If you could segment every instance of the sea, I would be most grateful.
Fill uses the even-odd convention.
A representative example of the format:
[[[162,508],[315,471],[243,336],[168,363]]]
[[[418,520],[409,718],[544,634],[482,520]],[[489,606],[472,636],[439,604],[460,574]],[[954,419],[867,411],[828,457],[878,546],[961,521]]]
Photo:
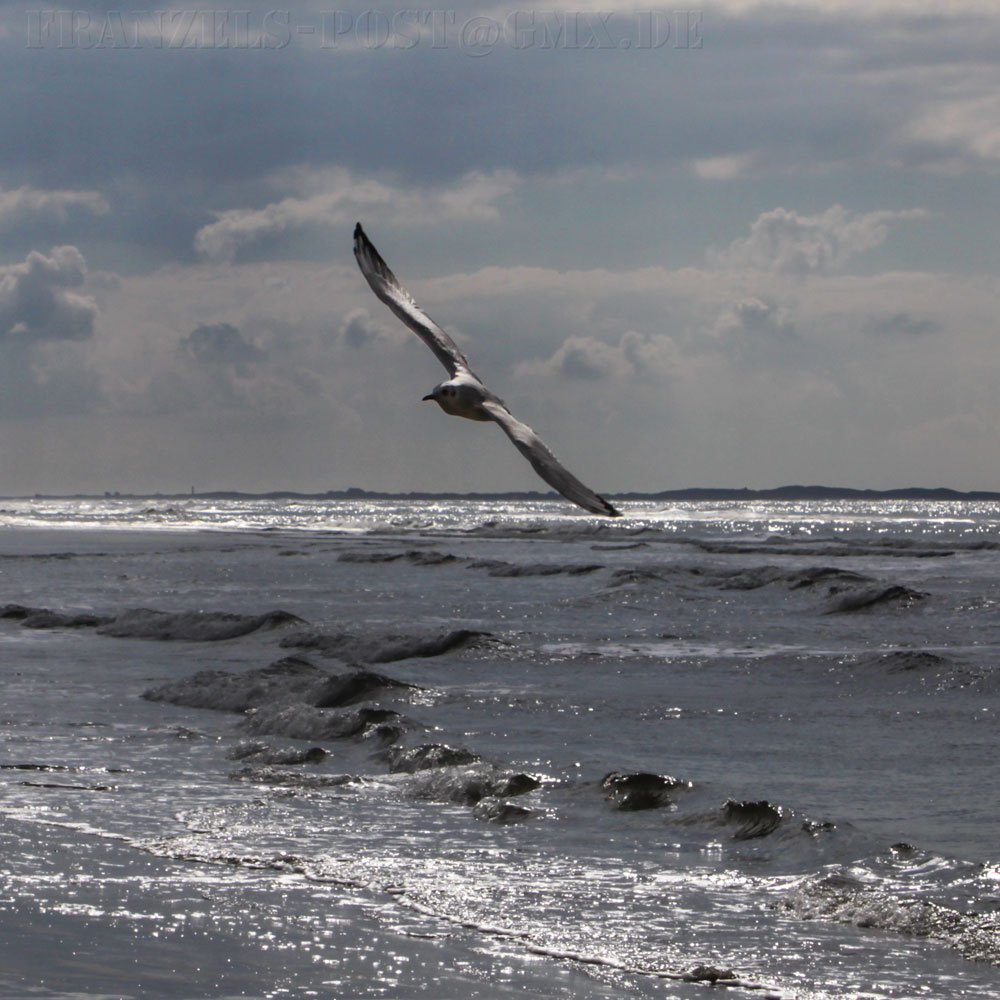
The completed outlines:
[[[623,501],[621,519],[594,518],[558,500],[104,498],[0,500],[0,999],[253,998],[625,998],[833,1000],[1000,998],[1000,505],[991,502],[858,500],[701,502]]]

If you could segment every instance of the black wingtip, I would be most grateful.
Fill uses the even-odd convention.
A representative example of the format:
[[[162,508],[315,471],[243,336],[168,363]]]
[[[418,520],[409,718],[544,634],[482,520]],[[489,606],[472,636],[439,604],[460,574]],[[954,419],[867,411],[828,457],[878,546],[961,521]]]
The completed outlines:
[[[363,229],[361,223],[357,222],[353,234],[353,253],[361,266],[363,255],[369,255],[374,249],[371,243]]]
[[[603,497],[598,497],[604,507],[603,512],[606,516],[613,517],[623,517],[622,513],[619,511],[609,502]]]

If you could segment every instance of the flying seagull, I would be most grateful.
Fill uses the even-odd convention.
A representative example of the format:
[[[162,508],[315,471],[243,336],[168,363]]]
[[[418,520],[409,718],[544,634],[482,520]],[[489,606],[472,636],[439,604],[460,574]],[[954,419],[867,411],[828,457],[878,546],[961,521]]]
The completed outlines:
[[[501,399],[488,389],[471,370],[467,361],[450,336],[423,311],[397,280],[358,223],[354,232],[354,252],[362,272],[377,297],[428,346],[449,373],[449,379],[439,384],[423,400],[434,400],[448,414],[474,420],[496,422],[541,478],[566,498],[592,513],[614,517],[621,516],[619,511],[566,470],[531,428],[514,417]]]

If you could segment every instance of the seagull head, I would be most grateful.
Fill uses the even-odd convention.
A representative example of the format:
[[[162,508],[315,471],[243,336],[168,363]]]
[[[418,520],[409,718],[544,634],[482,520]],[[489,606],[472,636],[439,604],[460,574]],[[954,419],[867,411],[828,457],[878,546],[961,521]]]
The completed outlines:
[[[444,408],[449,401],[453,401],[457,396],[457,389],[451,382],[443,382],[435,387],[431,392],[423,397],[423,401],[431,400],[435,401]]]
[[[458,391],[453,382],[443,382],[439,385],[434,386],[433,390],[426,395],[423,399],[453,399]]]
[[[459,386],[452,381],[446,381],[436,386],[432,392],[422,398],[426,400],[434,400],[447,413],[451,415],[467,416],[469,401],[464,398]]]

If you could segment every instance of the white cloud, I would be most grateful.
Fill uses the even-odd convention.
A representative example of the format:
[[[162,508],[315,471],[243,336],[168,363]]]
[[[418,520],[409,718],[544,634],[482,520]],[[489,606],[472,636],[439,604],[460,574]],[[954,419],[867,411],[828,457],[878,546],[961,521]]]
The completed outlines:
[[[74,209],[97,215],[105,214],[111,209],[106,200],[95,191],[47,190],[23,186],[13,190],[0,190],[0,226],[5,226],[26,220],[39,219],[61,223],[65,223]]]
[[[573,380],[593,381],[615,377],[648,376],[659,377],[669,373],[678,363],[679,353],[673,339],[660,335],[651,337],[629,330],[624,333],[617,344],[611,344],[594,337],[574,335],[566,338],[549,358],[542,360],[537,359],[518,363],[515,367],[516,377],[543,378],[563,377]]]
[[[29,339],[77,340],[92,336],[97,309],[94,299],[70,290],[84,284],[86,264],[83,254],[74,246],[61,246],[51,249],[49,257],[37,251],[30,252],[23,263],[0,267],[0,339],[18,337]]]
[[[919,208],[900,211],[882,210],[865,213],[852,213],[838,204],[820,214],[807,216],[781,207],[762,213],[751,226],[750,236],[732,241],[724,250],[711,250],[708,254],[709,263],[716,268],[748,268],[787,274],[825,273],[842,267],[851,257],[881,244],[887,239],[890,224],[905,220],[924,218],[929,213]]]
[[[445,188],[400,188],[375,179],[356,176],[342,167],[313,171],[300,167],[283,171],[271,182],[293,186],[297,193],[258,209],[238,208],[216,213],[216,221],[201,228],[196,234],[194,244],[198,253],[214,261],[233,261],[242,248],[259,240],[314,226],[347,226],[361,218],[391,218],[396,225],[455,220],[489,220],[498,217],[498,202],[513,190],[515,178],[511,171],[501,170],[490,173],[471,172]]]
[[[632,363],[620,346],[613,346],[590,336],[572,336],[565,339],[550,358],[542,361],[523,362],[516,367],[516,375],[554,376],[559,375],[578,380],[596,380],[614,376],[630,375],[634,371]]]
[[[774,303],[755,297],[748,297],[731,304],[720,317],[716,327],[716,332],[725,337],[749,335],[787,340],[796,336],[794,325],[789,316],[788,310]]]
[[[905,148],[922,152],[926,166],[948,172],[957,173],[969,168],[1000,167],[1000,95],[992,92],[982,94],[945,96],[930,100],[913,119],[896,132],[896,141]],[[998,85],[998,78],[983,82],[992,89]]]

